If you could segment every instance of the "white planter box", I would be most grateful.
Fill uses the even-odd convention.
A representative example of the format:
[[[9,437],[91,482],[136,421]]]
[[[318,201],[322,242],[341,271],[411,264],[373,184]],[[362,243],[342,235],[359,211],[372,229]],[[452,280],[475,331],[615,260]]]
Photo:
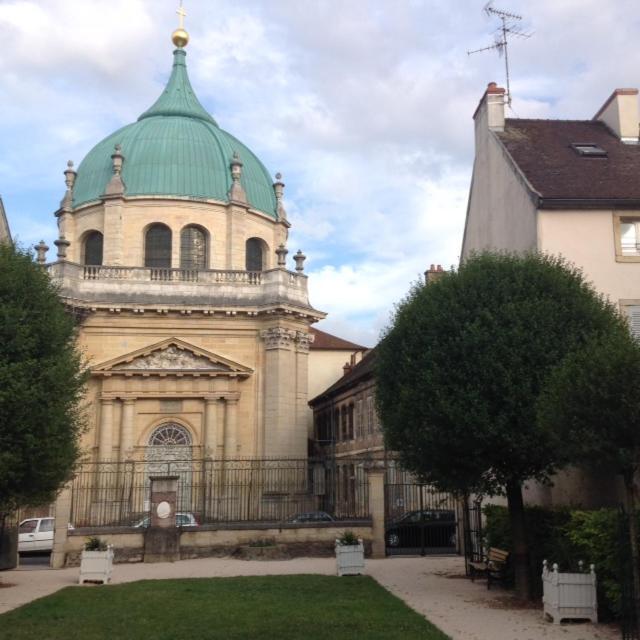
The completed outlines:
[[[335,548],[337,569],[337,576],[352,575],[364,574],[364,546],[361,538],[357,545],[342,545],[337,539]]]
[[[111,579],[113,559],[114,556],[113,547],[110,545],[106,551],[90,551],[84,550],[82,551],[80,571],[79,584],[86,582],[101,582],[106,585]]]
[[[592,564],[589,573],[558,573],[558,565],[554,563],[551,572],[544,560],[542,577],[543,583],[543,611],[545,618],[549,617],[558,625],[562,619],[588,619],[595,624],[597,620],[596,575]]]

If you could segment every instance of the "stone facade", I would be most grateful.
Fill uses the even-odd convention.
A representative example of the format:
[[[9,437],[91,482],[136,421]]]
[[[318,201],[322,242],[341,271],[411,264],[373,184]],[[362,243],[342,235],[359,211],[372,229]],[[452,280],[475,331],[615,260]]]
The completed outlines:
[[[144,459],[164,424],[182,434],[180,444],[190,447],[190,458],[283,457],[307,458],[307,402],[310,325],[325,316],[310,306],[302,253],[297,257],[295,271],[286,270],[288,223],[284,209],[281,175],[271,185],[268,172],[249,150],[219,128],[196,99],[187,76],[182,45],[178,45],[168,86],[153,108],[114,135],[95,146],[76,171],[70,161],[64,173],[66,190],[56,214],[59,231],[56,260],[46,265],[65,302],[79,320],[78,342],[92,372],[87,391],[87,431],[82,438],[88,461],[122,461]],[[221,199],[202,196],[200,177]],[[144,146],[148,127],[154,130],[153,144]],[[237,145],[243,155],[222,147],[221,143]],[[39,262],[45,263],[45,247],[39,247]],[[129,194],[127,185],[135,184],[136,193]]]
[[[5,212],[3,203],[0,197],[0,243],[5,242],[11,242],[12,240],[8,223]]]

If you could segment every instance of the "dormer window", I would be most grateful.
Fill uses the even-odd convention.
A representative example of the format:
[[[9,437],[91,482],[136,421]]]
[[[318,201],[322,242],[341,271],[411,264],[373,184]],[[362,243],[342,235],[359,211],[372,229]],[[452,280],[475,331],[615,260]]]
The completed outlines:
[[[595,143],[572,143],[571,146],[579,155],[586,157],[607,157],[607,152],[601,147]]]

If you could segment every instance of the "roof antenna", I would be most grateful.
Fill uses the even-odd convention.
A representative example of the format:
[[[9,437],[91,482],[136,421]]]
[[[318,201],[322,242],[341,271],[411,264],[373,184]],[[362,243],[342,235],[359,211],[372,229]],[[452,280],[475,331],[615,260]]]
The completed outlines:
[[[490,17],[497,16],[501,21],[501,25],[494,31],[495,40],[495,44],[471,51],[467,51],[468,55],[490,50],[497,50],[501,57],[504,53],[505,64],[507,105],[511,107],[510,79],[508,53],[508,34],[523,38],[527,38],[531,37],[532,33],[525,33],[517,26],[517,22],[523,19],[522,16],[506,11],[497,9],[492,6],[493,0],[490,0],[485,6],[483,10]]]

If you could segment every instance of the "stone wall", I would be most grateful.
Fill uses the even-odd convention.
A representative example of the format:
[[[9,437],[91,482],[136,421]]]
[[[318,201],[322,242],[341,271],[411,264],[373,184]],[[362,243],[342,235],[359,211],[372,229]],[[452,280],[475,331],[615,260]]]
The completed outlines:
[[[207,557],[234,557],[244,559],[285,559],[304,556],[319,557],[332,557],[336,539],[346,530],[350,530],[364,541],[367,554],[371,554],[373,532],[371,521],[358,520],[331,523],[283,525],[249,523],[242,527],[225,527],[206,525],[191,529],[182,529],[180,537],[180,559]],[[114,563],[142,562],[144,557],[144,530],[132,532],[130,528],[101,528],[97,529],[77,529],[69,533],[64,549],[66,566],[79,566],[83,546],[87,536],[96,536],[114,546]]]

